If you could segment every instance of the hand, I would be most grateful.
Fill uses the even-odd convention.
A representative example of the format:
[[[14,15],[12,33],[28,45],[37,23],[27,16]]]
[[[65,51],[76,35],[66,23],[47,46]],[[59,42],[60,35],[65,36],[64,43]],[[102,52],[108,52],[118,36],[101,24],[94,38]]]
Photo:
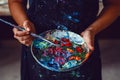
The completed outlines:
[[[87,30],[87,29],[81,33],[81,35],[85,41],[87,45],[90,50],[90,54],[93,50],[94,52],[94,39],[95,35],[93,31],[91,30]]]
[[[27,46],[30,46],[33,40],[33,38],[34,37],[30,36],[30,32],[34,32],[35,34],[35,31],[34,24],[28,20],[25,20],[23,23],[22,27],[26,30],[22,31],[17,30],[19,29],[13,28],[14,38],[15,38],[21,43]]]

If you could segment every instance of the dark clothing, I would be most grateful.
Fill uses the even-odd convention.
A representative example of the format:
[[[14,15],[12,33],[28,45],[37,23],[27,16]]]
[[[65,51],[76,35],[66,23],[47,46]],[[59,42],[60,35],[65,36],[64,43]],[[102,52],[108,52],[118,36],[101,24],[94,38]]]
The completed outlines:
[[[75,32],[79,34],[89,26],[96,18],[96,17],[98,10],[98,0],[33,0],[28,11],[28,15],[30,19],[35,25],[35,27],[37,31],[39,34],[43,32],[48,30],[55,29],[59,26],[64,26],[68,28],[68,30]],[[40,66],[34,59],[31,54],[30,49],[31,48],[23,46],[22,49],[21,74],[21,80],[101,80],[101,63],[99,49],[97,39],[96,37],[95,42],[95,50],[87,61],[87,62],[78,68],[72,71],[66,72],[58,72],[50,71]]]
[[[37,29],[36,29],[38,33],[40,33],[50,29],[54,29],[57,28],[58,24],[64,25],[64,26],[68,27],[68,29],[74,32],[80,33],[81,32],[88,27],[88,25],[92,23],[95,19],[98,12],[98,0],[91,0],[93,1],[85,0],[75,0],[77,1],[71,0],[51,0],[53,1],[49,0],[34,0],[30,6],[30,9],[28,11],[29,18],[33,21]]]

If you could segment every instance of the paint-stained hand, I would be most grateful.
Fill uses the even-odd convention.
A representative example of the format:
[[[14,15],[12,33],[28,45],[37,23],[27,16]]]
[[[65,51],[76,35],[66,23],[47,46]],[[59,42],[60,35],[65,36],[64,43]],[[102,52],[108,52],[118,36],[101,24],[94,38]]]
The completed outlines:
[[[33,38],[34,37],[30,36],[30,32],[34,32],[35,34],[35,31],[34,24],[28,20],[25,20],[23,23],[22,27],[26,30],[22,31],[21,31],[15,28],[13,28],[14,38],[16,39],[21,43],[27,46],[30,46],[33,40]]]

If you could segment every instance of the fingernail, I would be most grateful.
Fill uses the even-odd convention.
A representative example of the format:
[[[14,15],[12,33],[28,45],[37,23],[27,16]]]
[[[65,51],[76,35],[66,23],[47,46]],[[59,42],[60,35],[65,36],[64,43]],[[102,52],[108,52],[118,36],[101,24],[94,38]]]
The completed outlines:
[[[30,31],[30,29],[28,28],[25,29],[28,31]]]

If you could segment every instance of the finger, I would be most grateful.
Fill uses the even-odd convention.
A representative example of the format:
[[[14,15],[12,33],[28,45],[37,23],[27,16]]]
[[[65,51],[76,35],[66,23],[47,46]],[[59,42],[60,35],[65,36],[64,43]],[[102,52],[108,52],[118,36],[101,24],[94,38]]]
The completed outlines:
[[[95,40],[91,40],[91,37],[87,36],[89,37],[85,37],[85,40],[87,44],[90,49],[90,50],[94,50],[94,43],[93,45],[94,41]]]
[[[25,37],[27,36],[21,37],[15,36],[16,39],[22,44],[27,45],[25,46],[31,45],[31,44],[33,40],[33,38],[29,36]]]
[[[33,40],[33,38],[29,35],[25,36],[24,36],[20,38],[21,41],[28,40]]]
[[[32,39],[34,38],[29,35],[24,36],[20,37],[15,35],[14,38],[15,38],[19,41],[32,40],[34,40]]]
[[[19,37],[24,36],[29,34],[31,29],[30,27],[31,27],[29,22],[28,21],[24,21],[23,26],[23,28],[26,30],[21,31],[17,30],[19,29],[13,28],[14,35],[19,36]]]
[[[94,50],[94,45],[90,43],[94,43],[93,42],[89,41],[87,42],[86,42],[88,46],[88,47],[90,50],[90,52],[93,52]]]
[[[94,41],[89,39],[92,39],[90,38],[86,38],[85,36],[84,40],[85,39],[87,45],[90,50],[91,53],[94,49],[94,43],[93,45]]]
[[[32,40],[23,40],[25,41],[20,41],[20,43],[25,44],[23,45],[30,46],[32,44]]]
[[[19,31],[18,29],[14,28],[13,27],[13,32],[15,36],[21,37],[24,36],[29,35],[29,32],[27,31]]]
[[[30,21],[26,20],[25,22],[24,20],[23,27],[24,27],[26,31],[31,31],[31,29],[32,31],[31,26],[33,26],[31,22],[30,24]]]
[[[91,53],[94,49],[94,38],[95,37],[91,36],[90,32],[82,32],[81,35],[85,41],[87,45],[90,50]]]

